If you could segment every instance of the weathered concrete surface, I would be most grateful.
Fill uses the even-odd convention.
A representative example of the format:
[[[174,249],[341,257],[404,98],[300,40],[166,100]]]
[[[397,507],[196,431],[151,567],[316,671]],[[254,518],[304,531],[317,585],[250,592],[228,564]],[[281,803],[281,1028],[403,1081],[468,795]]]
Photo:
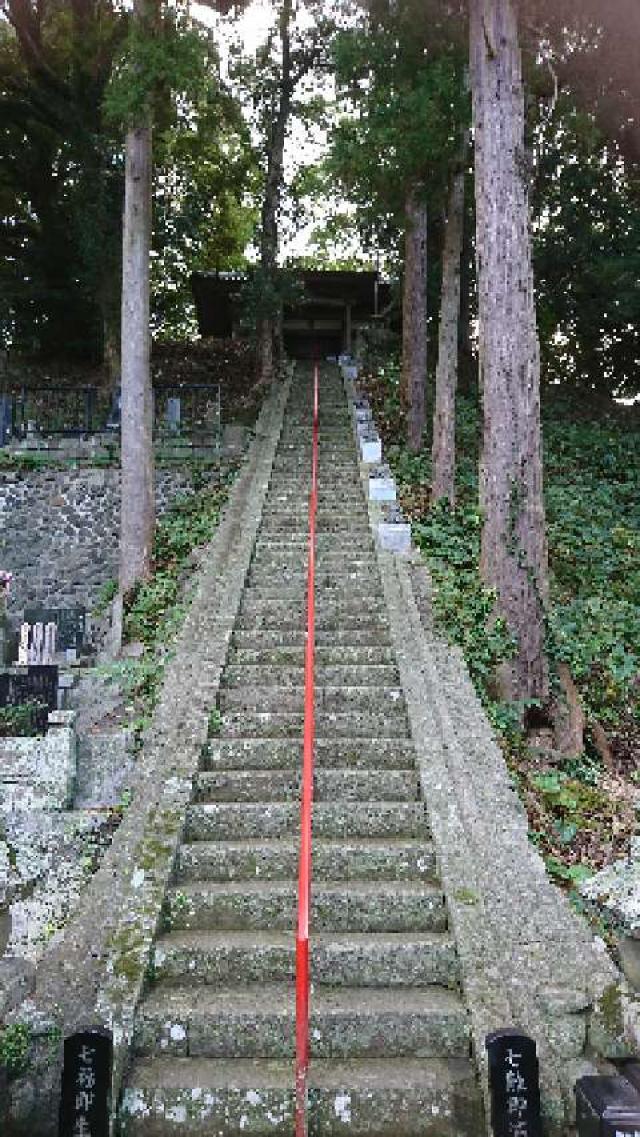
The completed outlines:
[[[336,1063],[319,1061],[312,1064],[309,1083],[309,1109],[322,1137],[343,1137],[346,1131],[354,1137],[433,1137],[459,1137],[463,1132],[478,1133],[482,1124],[478,1110],[477,1088],[467,1060],[403,1059]],[[251,1137],[292,1137],[295,1105],[290,1061],[246,1061],[242,1063],[218,1060],[162,1058],[145,1060],[139,1064],[140,1077],[137,1090],[127,1092],[127,1137],[200,1137],[204,1133],[240,1132]],[[155,1087],[164,1086],[161,1095]]]
[[[101,1022],[115,1031],[114,1097],[116,1101],[132,1035],[134,1011],[141,991],[169,877],[172,870],[201,749],[207,735],[209,712],[215,697],[261,513],[289,388],[288,382],[276,387],[262,410],[245,467],[236,480],[210,548],[209,558],[199,573],[193,601],[166,668],[163,689],[149,733],[149,741],[137,764],[131,803],[114,842],[84,896],[82,913],[68,925],[62,941],[45,956],[38,969],[34,1009],[23,1006],[18,1015],[34,1020],[34,1033],[43,1040],[30,1075],[11,1084],[13,1118],[10,1133],[27,1137],[45,1137],[56,1132],[61,1053],[51,1054],[44,1045],[52,1022],[68,1032],[90,1022]]]
[[[75,715],[73,711],[54,711],[49,714],[47,733],[42,736],[7,738],[0,739],[0,812],[7,814],[37,809],[54,810],[69,808],[73,799],[76,776],[76,744]]]

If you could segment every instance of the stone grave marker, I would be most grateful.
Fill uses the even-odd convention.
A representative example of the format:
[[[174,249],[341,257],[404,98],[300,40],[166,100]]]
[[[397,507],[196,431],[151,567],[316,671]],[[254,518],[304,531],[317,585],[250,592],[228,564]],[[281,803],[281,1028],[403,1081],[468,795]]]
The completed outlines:
[[[57,629],[57,624],[50,622],[46,624],[44,631],[44,642],[42,663],[47,664],[53,663],[56,651]]]
[[[535,1042],[531,1038],[514,1029],[503,1029],[487,1035],[485,1043],[488,1054],[492,1134],[496,1137],[542,1137],[542,1127],[540,1106],[539,1070]]]
[[[112,1033],[101,1028],[94,1028],[76,1033],[65,1040],[59,1121],[59,1137],[109,1137],[113,1051]]]
[[[116,431],[120,429],[121,421],[121,390],[119,386],[117,390],[113,395],[110,409],[105,426],[105,430]]]
[[[166,420],[169,433],[176,434],[180,433],[181,423],[181,401],[179,397],[168,397],[166,405]]]
[[[86,609],[81,606],[56,609],[39,606],[25,607],[24,618],[26,623],[33,625],[40,623],[44,625],[52,623],[56,625],[56,648],[60,651],[65,651],[69,649],[81,650],[85,639],[86,627]]]
[[[44,638],[44,626],[42,622],[38,621],[31,627],[31,634],[28,652],[28,663],[34,665],[38,665],[43,663]]]
[[[4,447],[10,440],[12,432],[13,421],[12,400],[10,396],[0,395],[0,447]]]
[[[26,622],[21,624],[18,651],[18,664],[21,666],[26,666],[29,661],[28,657],[29,647],[30,625]]]

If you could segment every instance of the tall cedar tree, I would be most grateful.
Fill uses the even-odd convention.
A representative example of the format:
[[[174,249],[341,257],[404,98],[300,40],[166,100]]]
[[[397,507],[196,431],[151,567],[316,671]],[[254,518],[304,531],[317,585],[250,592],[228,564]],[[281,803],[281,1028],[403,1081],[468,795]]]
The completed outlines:
[[[116,54],[126,32],[127,18],[107,0],[76,0],[70,5],[48,5],[29,0],[9,0],[2,6],[7,22],[0,24],[0,197],[3,206],[0,222],[1,261],[0,280],[3,331],[18,351],[36,351],[46,359],[75,357],[94,363],[104,353],[117,357],[120,252],[119,246],[122,170],[107,139],[102,104]]]
[[[525,116],[517,17],[512,0],[470,0],[470,54],[475,146],[476,244],[478,287],[480,371],[484,412],[484,431],[480,475],[480,503],[484,517],[481,546],[481,572],[486,583],[496,591],[498,613],[504,617],[515,641],[515,656],[501,670],[501,688],[512,701],[546,700],[550,686],[545,648],[545,606],[548,594],[548,567],[543,496],[540,412],[540,366],[534,295],[528,194],[529,164],[525,148]]]
[[[464,228],[465,178],[464,162],[467,150],[464,144],[460,163],[451,172],[447,203],[446,227],[442,255],[442,279],[437,366],[436,370],[432,451],[432,500],[446,499],[452,507],[455,502],[455,412],[458,375],[461,286],[461,262]]]
[[[285,187],[284,166],[285,146],[293,117],[303,117],[306,112],[304,100],[297,97],[298,86],[306,79],[310,84],[314,73],[325,66],[333,27],[333,22],[322,13],[322,5],[313,0],[306,5],[315,18],[311,27],[300,26],[297,20],[299,9],[292,0],[280,0],[276,9],[276,29],[258,49],[253,59],[241,58],[234,64],[234,78],[254,114],[257,131],[261,137],[264,183],[258,239],[261,265],[250,290],[257,323],[257,348],[259,373],[263,382],[271,382],[275,373],[275,342],[281,322],[282,295],[287,285],[278,267],[278,259],[283,193]]]
[[[119,586],[124,595],[139,581],[150,574],[155,522],[152,389],[150,365],[150,260],[152,217],[152,110],[150,96],[127,129],[123,234],[121,381],[121,501]],[[143,35],[153,35],[159,14],[157,0],[136,0],[134,11],[135,19]]]
[[[427,207],[441,211],[446,194],[448,165],[456,153],[461,124],[467,114],[462,82],[462,58],[457,48],[438,35],[432,45],[431,24],[407,2],[392,10],[387,4],[374,6],[362,26],[340,37],[335,48],[339,86],[358,113],[356,118],[347,116],[338,123],[333,133],[329,170],[338,178],[346,195],[359,205],[358,218],[365,241],[371,231],[390,253],[401,234],[403,245],[403,303],[402,386],[407,409],[407,442],[412,451],[420,451],[425,420],[427,353]]]

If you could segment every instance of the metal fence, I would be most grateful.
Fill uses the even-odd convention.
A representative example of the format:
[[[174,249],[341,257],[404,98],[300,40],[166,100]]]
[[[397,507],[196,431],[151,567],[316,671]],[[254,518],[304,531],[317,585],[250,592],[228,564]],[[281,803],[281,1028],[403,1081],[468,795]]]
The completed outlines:
[[[38,433],[49,436],[56,435],[90,435],[103,428],[109,413],[110,399],[104,393],[93,387],[76,388],[47,386],[23,388],[20,392],[3,393],[0,420],[4,425],[4,438],[24,438],[30,433]]]
[[[30,437],[89,437],[98,433],[109,432],[118,438],[120,424],[119,397],[94,387],[71,388],[67,387],[30,387],[18,391],[0,393],[0,447]],[[164,384],[154,386],[154,438],[164,441],[184,442],[194,446],[219,449],[222,426],[221,389],[219,384]]]

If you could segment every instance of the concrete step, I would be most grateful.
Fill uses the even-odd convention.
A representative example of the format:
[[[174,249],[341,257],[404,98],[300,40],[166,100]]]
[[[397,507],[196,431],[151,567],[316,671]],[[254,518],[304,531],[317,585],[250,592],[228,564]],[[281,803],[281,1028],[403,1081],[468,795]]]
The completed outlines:
[[[384,708],[376,711],[341,713],[320,710],[316,714],[316,738],[333,737],[374,737],[408,739],[409,735],[408,723],[399,713],[389,717]],[[220,736],[224,738],[249,737],[302,738],[304,719],[303,713],[288,712],[276,713],[265,711],[229,711],[222,715]]]
[[[295,597],[301,592],[306,597],[307,585],[307,562],[298,566],[296,570],[284,570],[252,569],[247,578],[247,587],[251,589],[259,588],[265,597],[271,595],[277,598],[282,595],[283,589],[289,594]],[[346,569],[341,572],[336,569],[316,570],[316,586],[319,591],[333,588],[348,591],[368,592],[372,596],[380,587],[379,576],[374,568],[367,567],[356,570]]]
[[[212,987],[160,983],[151,990],[138,1009],[134,1030],[134,1050],[137,1055],[160,1056],[284,1058],[295,1054],[295,985],[278,983]],[[457,994],[442,988],[314,988],[310,1011],[311,1058],[403,1057],[469,1057],[469,1029],[465,1010]]]
[[[371,668],[385,667],[392,669],[397,675],[394,651],[391,647],[358,646],[354,647],[325,645],[317,648],[315,654],[317,673],[323,672],[336,675],[340,672],[353,667],[367,671]],[[278,669],[297,666],[303,669],[305,652],[304,643],[287,647],[271,648],[238,648],[232,644],[226,675],[229,671],[250,666],[273,669],[277,673]]]
[[[363,837],[357,840],[317,839],[313,847],[313,880],[389,880],[434,879],[436,871],[435,854],[432,843],[425,838],[418,840],[388,837],[384,840]],[[175,868],[176,881],[195,880],[228,881],[246,879],[274,880],[295,879],[298,872],[300,844],[298,836],[286,838],[258,838],[253,841],[199,841],[181,844]]]
[[[203,767],[207,769],[225,770],[229,768],[254,769],[292,768],[296,770],[300,768],[302,760],[302,739],[240,737],[234,740],[211,739],[207,744],[203,757]],[[340,739],[316,739],[315,760],[317,767],[368,768],[375,767],[414,768],[415,754],[412,741],[376,737],[368,739],[347,737]]]
[[[309,1137],[364,1137],[476,1137],[484,1131],[479,1090],[472,1064],[464,1059],[366,1059],[340,1062],[313,1060],[309,1072]],[[163,1057],[136,1061],[127,1079],[122,1110],[125,1137],[292,1137],[296,1102],[290,1060],[277,1062]]]
[[[341,627],[329,629],[316,627],[316,651],[325,648],[335,650],[343,647],[351,649],[360,647],[391,648],[391,639],[388,626],[367,625],[355,627]],[[306,639],[306,627],[281,628],[241,627],[236,623],[232,636],[232,648],[250,648],[254,650],[268,648],[289,648],[293,646],[304,646]]]
[[[185,840],[239,840],[243,838],[297,836],[300,822],[300,808],[298,802],[239,802],[209,802],[189,805],[187,812]],[[314,807],[313,818],[314,837],[344,837],[348,838],[400,836],[422,838],[427,832],[424,804],[420,802],[358,802],[344,803],[317,802]]]
[[[311,921],[314,931],[365,932],[441,932],[447,929],[446,911],[441,888],[425,882],[392,880],[369,882],[316,882],[312,890]],[[166,931],[240,930],[288,931],[293,937],[297,907],[297,883],[296,879],[289,881],[246,881],[217,883],[206,881],[185,882],[168,890],[165,907],[165,927]]]
[[[315,702],[316,712],[332,712],[358,715],[373,711],[377,714],[382,713],[395,723],[406,723],[406,706],[401,688],[393,686],[340,686],[322,685],[318,682],[315,688]],[[274,684],[266,686],[233,686],[221,688],[218,697],[218,704],[221,711],[273,712],[277,713],[302,711],[304,706],[304,686],[280,686]]]
[[[317,529],[327,531],[369,529],[369,522],[362,494],[358,506],[348,511],[344,509],[344,504],[341,500],[334,508],[322,508],[319,504],[316,514]],[[267,500],[262,517],[260,532],[270,529],[281,529],[285,531],[301,529],[308,530],[308,501],[303,502],[302,507],[275,506]]]
[[[316,611],[316,633],[330,633],[341,632],[344,636],[349,632],[361,632],[387,642],[389,637],[386,615],[381,608],[377,614],[359,606],[348,609],[326,611],[321,608]],[[267,630],[278,631],[282,634],[304,630],[306,626],[307,614],[305,605],[301,604],[298,611],[290,607],[286,609],[268,609],[261,611],[241,611],[236,621],[235,630],[247,631],[252,629],[256,632]],[[349,637],[352,642],[356,642],[353,637]]]
[[[314,777],[314,797],[316,802],[326,801],[333,802],[381,800],[386,802],[415,801],[418,797],[418,778],[415,770],[395,770],[383,767],[369,770],[349,769],[316,769]],[[301,775],[299,771],[284,769],[208,771],[200,772],[195,779],[194,798],[198,801],[241,802],[292,801],[300,803]]]
[[[318,933],[311,936],[311,969],[314,985],[366,987],[424,987],[432,984],[456,989],[459,981],[459,966],[453,941],[447,933]],[[188,977],[189,983],[202,984],[262,983],[295,980],[295,942],[290,932],[211,932],[173,932],[162,936],[155,946],[152,964],[156,980],[176,983]]]
[[[329,532],[321,531],[317,533],[317,551],[327,563],[344,563],[351,555],[362,558],[364,554],[375,553],[371,531],[367,528],[360,531],[357,541],[353,536],[353,530],[349,529]],[[295,559],[307,550],[308,529],[302,528],[296,531],[268,534],[259,533],[255,547],[255,556],[266,554],[286,554]]]
[[[330,604],[337,607],[355,601],[364,607],[379,609],[383,606],[376,587],[369,579],[363,584],[356,578],[342,580],[316,574],[315,586],[316,604]],[[305,603],[307,595],[307,578],[306,573],[293,585],[281,579],[279,584],[262,584],[259,580],[249,581],[244,589],[243,606],[260,603],[284,607],[289,603]]]
[[[281,588],[288,584],[301,588],[306,597],[308,565],[307,547],[304,554],[287,561],[263,557],[253,562],[245,583],[250,587]],[[329,582],[328,587],[340,587],[346,591],[357,586],[361,591],[365,588],[370,590],[371,597],[378,594],[381,588],[377,567],[368,556],[359,558],[357,563],[328,564],[320,565],[316,562],[316,582],[321,581]]]
[[[397,688],[399,684],[399,673],[396,666],[375,664],[370,665],[362,664],[322,665],[316,658],[315,683],[318,689],[337,687],[351,689],[364,687],[378,689],[387,688]],[[302,686],[304,681],[304,658],[300,656],[299,666],[287,666],[279,665],[271,661],[266,664],[238,665],[234,662],[227,666],[221,682],[225,688],[245,688],[249,687],[259,689],[271,686],[280,688]]]
[[[361,511],[366,516],[365,502],[362,484],[357,476],[328,481],[326,473],[318,487],[318,515],[328,515],[335,509],[339,515],[349,516],[351,506],[354,512]],[[296,516],[301,516],[308,512],[310,492],[310,481],[303,485],[295,481],[284,484],[279,478],[268,494],[265,504],[265,511],[274,512],[290,512]]]
[[[316,624],[320,626],[329,619],[333,621],[343,619],[358,624],[362,619],[381,623],[386,621],[386,607],[380,598],[355,589],[324,589],[316,588],[315,593]],[[284,620],[290,623],[293,617],[296,621],[302,614],[306,621],[307,609],[307,596],[304,590],[295,595],[285,595],[279,598],[264,594],[260,588],[246,589],[240,608],[241,617],[255,616],[262,620],[266,618]]]

